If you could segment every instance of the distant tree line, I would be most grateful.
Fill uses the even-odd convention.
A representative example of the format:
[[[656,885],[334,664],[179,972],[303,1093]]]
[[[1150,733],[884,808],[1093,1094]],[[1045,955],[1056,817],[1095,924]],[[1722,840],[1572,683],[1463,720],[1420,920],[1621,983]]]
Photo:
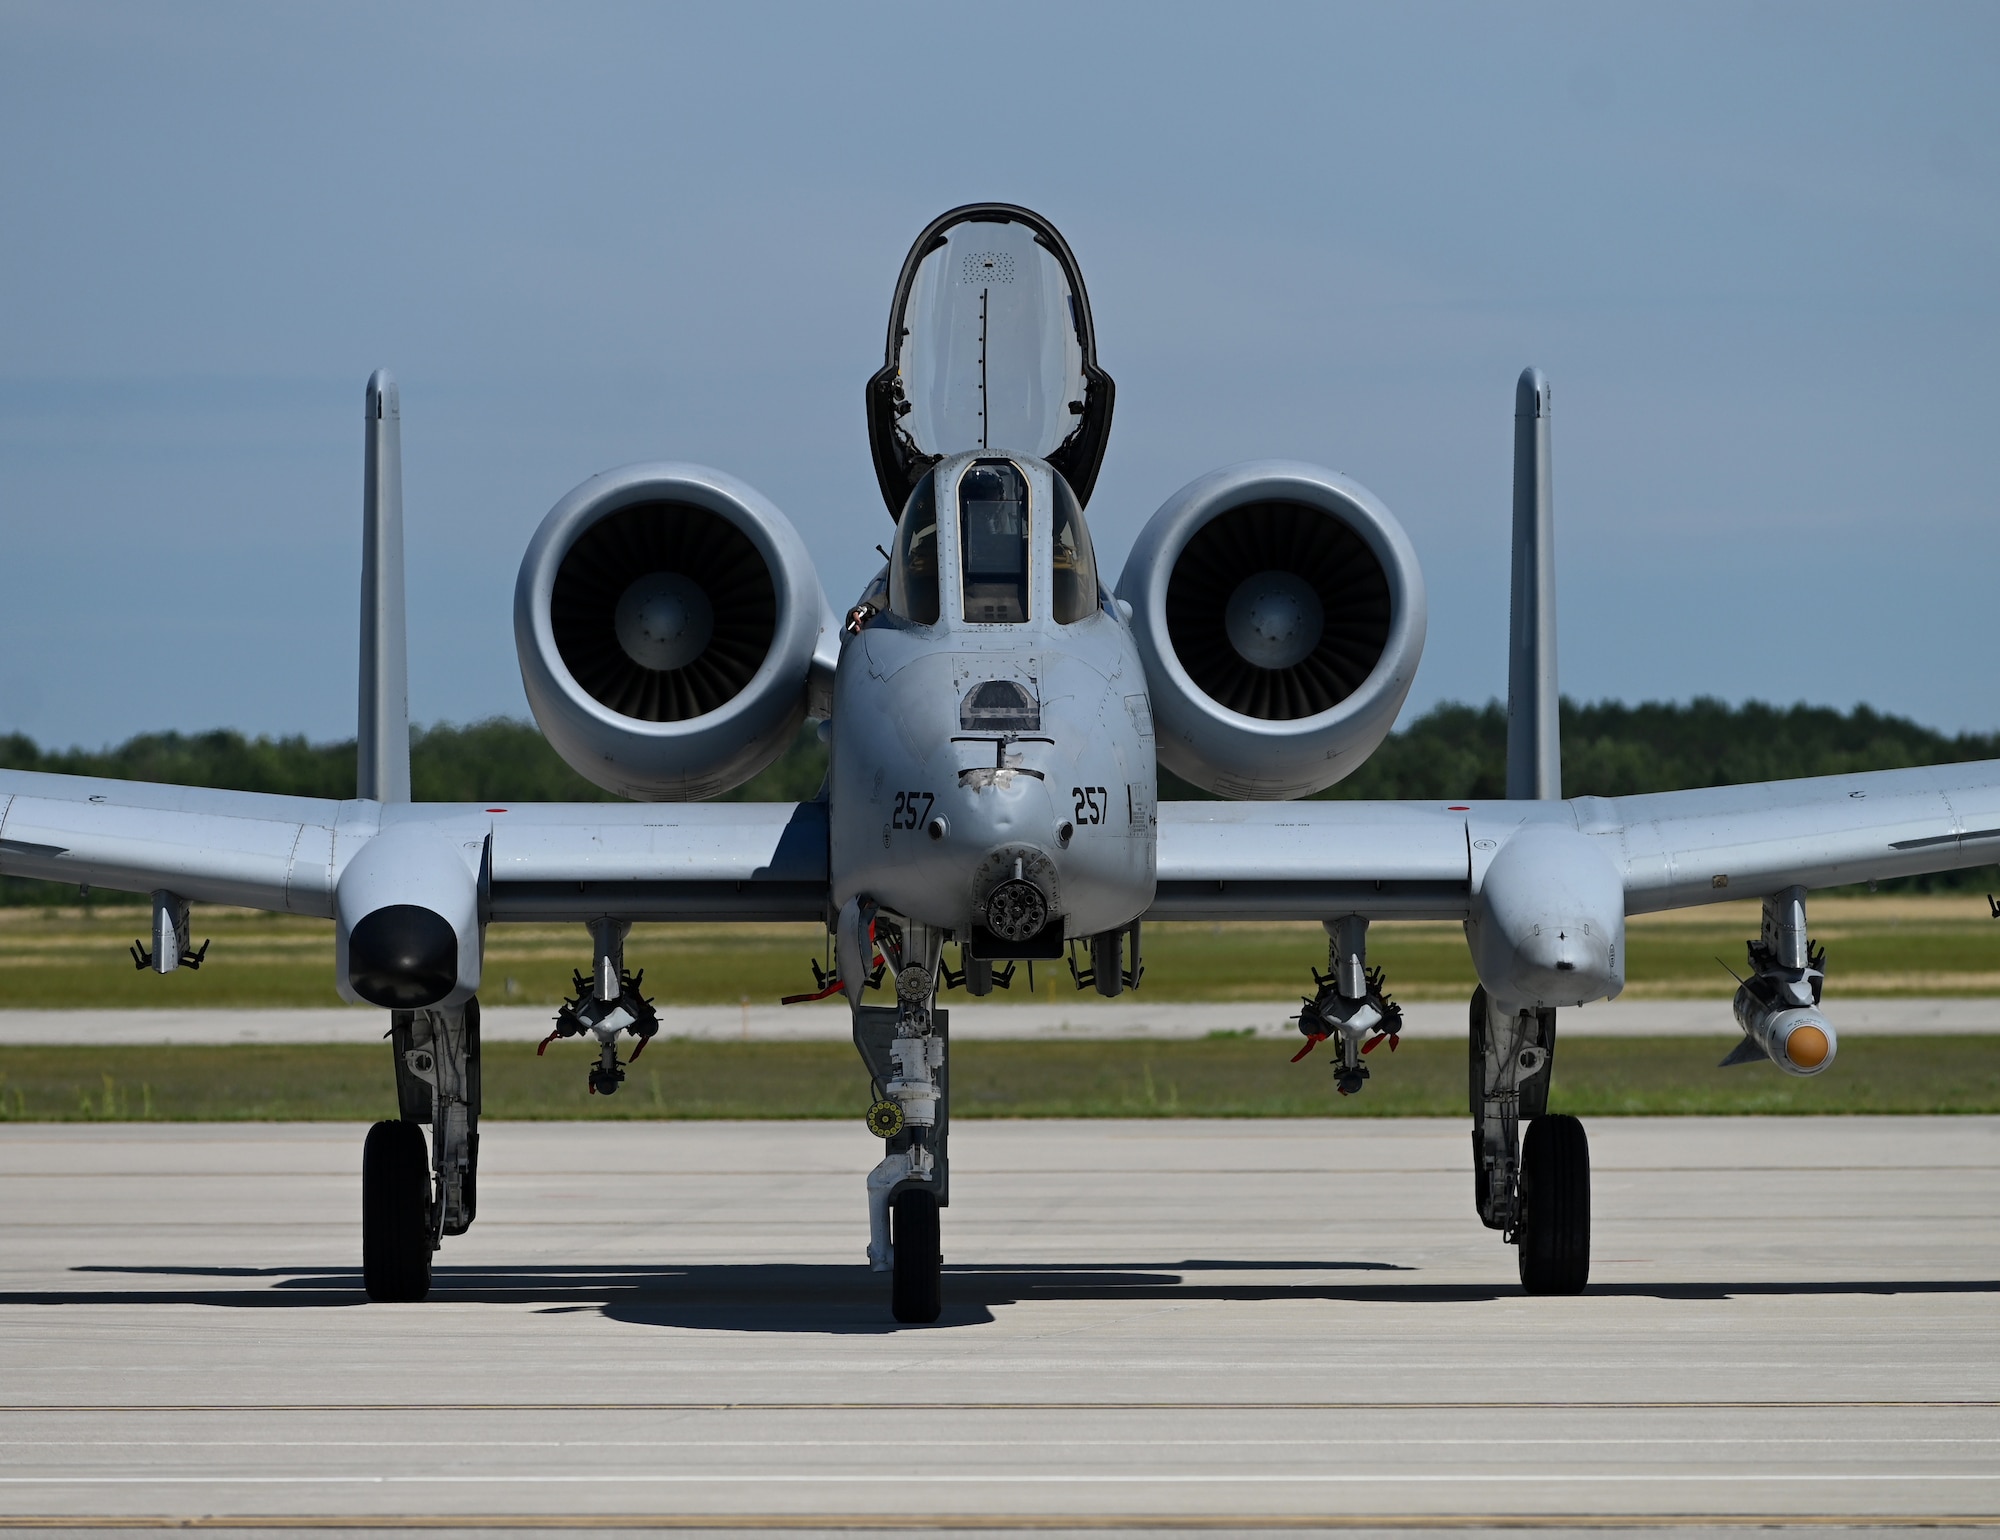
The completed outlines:
[[[1567,795],[1616,795],[2000,757],[2000,733],[1950,735],[1862,706],[1851,711],[1698,698],[1688,703],[1562,703],[1563,789]],[[200,734],[146,733],[108,750],[44,751],[22,734],[0,736],[0,768],[335,798],[355,795],[355,742],[312,743],[302,736],[272,739],[218,730]],[[1335,799],[1492,799],[1504,795],[1506,712],[1497,700],[1482,707],[1443,703],[1394,733],[1354,775],[1319,795]],[[616,801],[568,768],[530,722],[496,718],[463,726],[442,724],[412,732],[413,795],[420,801]],[[725,800],[804,800],[816,795],[826,771],[826,749],[808,724],[778,761]],[[73,889],[0,877],[0,904],[74,902]],[[1985,868],[1887,886],[1979,891],[1995,885],[1995,869]],[[1167,799],[1206,796],[1162,770],[1161,795]]]
[[[1735,707],[1710,697],[1685,703],[1561,702],[1562,782],[1563,794],[1607,796],[2000,758],[2000,733],[1948,735],[1862,705],[1849,712],[1800,704],[1784,708],[1754,701]],[[1356,773],[1320,795],[1345,799],[1498,798],[1505,794],[1506,708],[1496,701],[1481,707],[1441,704],[1387,740]]]

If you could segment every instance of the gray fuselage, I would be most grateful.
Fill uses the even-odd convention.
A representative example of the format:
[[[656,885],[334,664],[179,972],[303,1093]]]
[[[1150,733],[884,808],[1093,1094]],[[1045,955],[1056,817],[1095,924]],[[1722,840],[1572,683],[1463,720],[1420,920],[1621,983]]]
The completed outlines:
[[[1046,464],[1025,456],[994,454],[954,456],[935,468],[935,545],[909,559],[938,573],[933,612],[892,560],[843,636],[835,683],[829,783],[833,903],[859,897],[899,916],[1008,953],[988,930],[987,897],[1008,879],[1034,884],[1049,905],[1048,928],[1018,955],[1044,955],[1059,937],[1084,937],[1125,926],[1150,906],[1155,884],[1156,775],[1149,701],[1139,655],[1113,600],[1099,592],[1091,569],[1088,611],[1067,620],[1056,595],[1060,518],[1050,514],[1066,491]],[[993,614],[979,578],[981,509],[1022,505],[960,501],[960,484],[980,467],[1011,467],[1025,486],[1025,568],[1006,620],[968,619],[968,612]],[[1076,611],[1076,549],[1090,566],[1087,536],[1060,545],[1071,613]],[[899,560],[916,544],[908,511],[897,536]]]

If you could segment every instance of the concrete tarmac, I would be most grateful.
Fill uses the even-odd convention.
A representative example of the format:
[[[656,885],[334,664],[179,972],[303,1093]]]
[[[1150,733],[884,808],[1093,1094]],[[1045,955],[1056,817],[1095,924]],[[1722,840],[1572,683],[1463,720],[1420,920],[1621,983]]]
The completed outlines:
[[[95,1043],[103,1045],[380,1042],[386,1028],[386,1013],[368,1009],[0,1010],[0,1045]],[[1296,1040],[1299,1001],[1189,1002],[1104,1001],[1091,997],[1033,1004],[946,999],[956,1040],[1134,1038],[1197,1038],[1222,1031]],[[784,1007],[775,1005],[663,1007],[662,1030],[669,1037],[758,1041],[848,1040],[851,1019],[843,1003]],[[1727,995],[1695,1000],[1620,999],[1560,1013],[1563,1036],[1707,1036],[1725,1047],[1741,1037]],[[1843,1036],[2000,1034],[2000,998],[1829,998],[1827,1008]],[[488,1041],[536,1041],[549,1034],[552,1008],[485,1004],[481,1031]],[[1406,1002],[1404,1032],[1412,1038],[1464,1039],[1468,1005],[1452,1002]]]
[[[1569,1300],[1522,1297],[1511,1251],[1473,1216],[1466,1129],[1455,1121],[963,1122],[954,1129],[944,1320],[918,1329],[888,1319],[886,1280],[867,1272],[862,1178],[880,1148],[857,1124],[487,1124],[478,1224],[443,1250],[433,1299],[418,1306],[364,1304],[358,1278],[360,1126],[0,1125],[0,1528],[204,1523],[279,1534],[317,1526],[798,1531],[1008,1529],[1045,1533],[1514,1528],[2000,1527],[2000,1118],[1924,1119],[1605,1119],[1592,1123],[1597,1239],[1590,1292]]]

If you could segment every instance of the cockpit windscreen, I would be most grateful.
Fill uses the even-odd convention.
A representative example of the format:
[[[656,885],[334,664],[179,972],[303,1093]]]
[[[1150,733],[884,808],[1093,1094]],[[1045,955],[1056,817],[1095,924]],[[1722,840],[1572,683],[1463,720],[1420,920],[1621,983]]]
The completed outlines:
[[[1087,618],[1099,608],[1100,596],[1092,544],[1076,497],[1061,474],[1051,472],[1055,505],[1051,524],[1053,554],[1052,575],[1053,619],[1059,624],[1072,624]]]
[[[941,244],[924,257],[911,287],[897,363],[907,409],[900,426],[922,453],[941,456],[969,450],[1005,449],[1045,458],[1069,437],[1083,410],[1086,387],[1074,302],[1061,264],[1024,223],[975,220],[949,227]]]
[[[926,474],[911,494],[900,520],[889,576],[889,610],[917,624],[930,625],[938,622],[940,606],[939,557],[935,503],[935,471]]]
[[[1008,461],[977,461],[960,476],[959,489],[963,617],[971,623],[1023,623],[1029,615],[1029,534],[1027,486],[1020,470]]]

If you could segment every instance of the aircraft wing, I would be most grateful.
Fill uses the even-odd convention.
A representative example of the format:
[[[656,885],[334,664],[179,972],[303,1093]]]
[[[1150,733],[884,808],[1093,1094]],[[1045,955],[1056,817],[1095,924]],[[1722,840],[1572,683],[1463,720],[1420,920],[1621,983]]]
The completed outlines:
[[[332,914],[333,873],[341,857],[376,831],[376,820],[364,812],[371,804],[19,771],[0,771],[0,874],[142,892],[164,887],[193,900],[328,917]]]
[[[2000,761],[1975,762],[1610,798],[1579,798],[1569,804],[1580,832],[1606,842],[1624,876],[1628,915],[1772,893],[1793,885],[1820,888],[1982,865],[2000,860]]]
[[[1566,802],[1167,802],[1159,805],[1158,889],[1149,919],[1317,919],[1350,912],[1385,918],[1462,919],[1490,851],[1524,823],[1564,822],[1604,844],[1623,876],[1628,914],[1764,894],[1795,884],[1816,888],[2000,861],[2000,762],[1985,762]],[[142,892],[165,887],[191,900],[330,917],[337,874],[356,850],[388,825],[415,821],[484,847],[491,920],[577,920],[610,911],[637,920],[812,920],[824,917],[828,892],[827,815],[820,803],[560,804],[377,804],[0,770],[0,873]]]
[[[1563,802],[1164,802],[1159,805],[1158,888],[1148,919],[1322,919],[1352,912],[1379,918],[1464,919],[1475,882],[1496,849],[1525,823],[1562,822],[1601,842],[1622,875],[1628,915],[1762,895],[1794,885],[1825,887],[1978,865],[2000,860],[2000,760]]]
[[[1355,912],[1375,918],[1464,919],[1469,907],[1470,871],[1467,812],[1434,802],[1162,802],[1158,804],[1157,888],[1147,919],[1324,919]]]
[[[814,803],[578,804],[381,804],[0,770],[0,874],[142,892],[163,887],[189,900],[331,917],[337,876],[358,849],[388,826],[420,822],[472,849],[484,872],[486,918],[500,920],[565,920],[614,913],[629,919],[819,920],[829,894],[826,809]]]

